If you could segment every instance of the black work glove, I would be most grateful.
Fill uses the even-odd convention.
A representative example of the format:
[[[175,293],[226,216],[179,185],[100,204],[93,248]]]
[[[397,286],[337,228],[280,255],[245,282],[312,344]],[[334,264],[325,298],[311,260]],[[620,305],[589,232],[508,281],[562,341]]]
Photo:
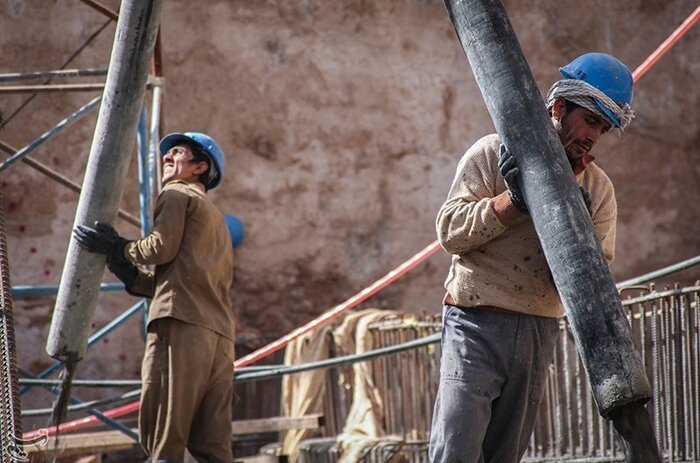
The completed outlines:
[[[95,253],[103,254],[107,256],[107,268],[128,287],[134,282],[138,274],[138,269],[134,264],[125,259],[123,254],[124,248],[129,241],[119,235],[113,227],[107,224],[99,222],[95,222],[95,226],[91,227],[80,225],[73,230],[73,235],[76,241],[82,248]]]
[[[77,243],[83,248],[92,252],[107,255],[109,260],[119,263],[128,263],[123,254],[124,248],[129,241],[119,235],[113,227],[107,224],[96,221],[94,227],[79,225],[73,230],[73,235]]]
[[[513,156],[507,149],[504,144],[501,144],[499,150],[499,159],[498,164],[499,170],[504,179],[511,200],[518,210],[527,214],[528,210],[518,184],[519,173],[519,169]]]
[[[592,206],[590,195],[586,189],[582,186],[580,186],[580,190],[587,210],[590,216],[593,217]]]
[[[111,273],[113,273],[128,289],[134,282],[138,275],[138,268],[132,263],[127,261],[117,262],[108,255],[107,260],[107,266]]]

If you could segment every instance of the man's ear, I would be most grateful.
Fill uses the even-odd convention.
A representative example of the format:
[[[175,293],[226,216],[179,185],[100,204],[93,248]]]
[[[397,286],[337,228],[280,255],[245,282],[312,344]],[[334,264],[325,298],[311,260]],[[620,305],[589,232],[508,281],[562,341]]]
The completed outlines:
[[[552,116],[557,121],[561,122],[566,112],[566,101],[562,98],[556,98],[553,105],[551,110]]]
[[[200,175],[207,171],[208,167],[209,167],[206,161],[200,161],[195,168],[194,173],[196,175]]]

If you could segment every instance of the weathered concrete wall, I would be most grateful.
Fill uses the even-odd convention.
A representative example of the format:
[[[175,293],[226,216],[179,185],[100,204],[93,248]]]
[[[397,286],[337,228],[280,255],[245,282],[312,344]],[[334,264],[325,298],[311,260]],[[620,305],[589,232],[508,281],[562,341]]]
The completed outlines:
[[[282,334],[365,287],[434,240],[433,219],[449,188],[458,159],[472,142],[493,129],[441,0],[389,0],[199,1],[170,0],[164,4],[162,36],[166,88],[163,119],[165,131],[200,130],[212,134],[228,153],[225,184],[211,194],[223,211],[241,217],[247,229],[246,243],[239,248],[234,299],[243,335]],[[597,149],[598,160],[614,181],[619,201],[618,254],[612,270],[620,281],[697,254],[700,249],[699,211],[700,141],[697,79],[700,74],[700,51],[697,26],[638,83],[634,104],[638,117],[621,139],[610,134]],[[584,51],[612,52],[634,69],[697,6],[693,0],[621,0],[616,2],[511,0],[505,3],[543,94],[558,76],[557,67]],[[78,195],[19,164],[1,176],[8,221],[13,285],[58,284]],[[107,19],[82,3],[11,0],[0,4],[0,49],[3,72],[58,69]],[[439,311],[448,258],[441,253],[369,302],[408,311]],[[41,94],[7,125],[0,138],[19,148],[90,99],[94,94]],[[78,377],[137,377],[140,357],[139,324],[134,320],[98,348],[79,366]],[[48,362],[43,349],[54,299],[16,300],[21,364],[36,372]],[[96,119],[94,114],[36,152],[34,157],[80,183]],[[67,68],[106,67],[115,27],[111,23]],[[112,294],[101,297],[95,326],[100,326],[136,300],[124,295]],[[137,215],[136,163],[132,164],[122,206]],[[26,99],[28,95],[1,96],[0,106],[7,117]],[[126,236],[138,237],[136,228],[121,221],[117,226]],[[695,281],[700,273],[696,269],[677,276],[678,281]],[[46,400],[38,393],[26,402]],[[116,10],[118,1],[103,2]]]

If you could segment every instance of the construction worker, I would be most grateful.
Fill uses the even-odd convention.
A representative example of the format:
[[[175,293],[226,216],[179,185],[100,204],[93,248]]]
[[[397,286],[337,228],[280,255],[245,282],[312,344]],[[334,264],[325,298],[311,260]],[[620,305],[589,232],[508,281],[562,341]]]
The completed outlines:
[[[445,285],[447,292],[444,299],[440,382],[432,422],[429,455],[433,463],[519,462],[527,448],[559,332],[558,318],[564,311],[532,222],[518,185],[519,170],[515,159],[495,133],[478,140],[461,159],[447,199],[438,212],[436,224],[439,241],[453,259]],[[617,208],[612,183],[600,167],[595,164],[591,152],[601,137],[613,128],[622,131],[632,119],[633,80],[629,68],[608,54],[590,53],[579,57],[560,69],[562,78],[551,87],[547,97],[547,107],[581,191],[606,259],[613,261]]]
[[[207,197],[206,192],[220,184],[224,170],[224,152],[212,138],[202,133],[188,132],[168,135],[159,142],[163,165],[163,188],[157,199],[152,233],[142,239],[130,241],[122,237],[109,225],[98,223],[94,227],[78,226],[74,231],[75,240],[85,249],[107,255],[107,267],[123,282],[129,294],[151,298],[145,352],[142,365],[142,387],[139,423],[141,443],[152,462],[183,462],[186,448],[198,462],[233,463],[231,439],[234,345],[234,320],[229,293],[233,278],[234,254],[225,217]],[[155,265],[152,273],[137,266]]]

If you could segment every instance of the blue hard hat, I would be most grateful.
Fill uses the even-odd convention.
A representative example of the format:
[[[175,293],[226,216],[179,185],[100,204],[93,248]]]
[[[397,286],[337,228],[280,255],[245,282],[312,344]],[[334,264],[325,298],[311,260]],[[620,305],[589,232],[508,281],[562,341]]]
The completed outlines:
[[[234,248],[242,244],[244,240],[245,236],[245,232],[242,221],[238,217],[231,215],[226,214],[225,217],[226,223],[229,230],[230,235],[232,243]]]
[[[628,67],[613,56],[602,53],[588,53],[578,57],[559,69],[562,76],[567,79],[581,80],[600,90],[622,108],[626,105],[631,105],[633,97],[633,77]],[[618,127],[622,125],[619,118],[601,102],[594,98],[596,106]]]
[[[187,143],[192,144],[199,148],[203,154],[207,156],[210,161],[210,169],[213,169],[215,175],[209,178],[207,185],[207,189],[212,189],[219,185],[222,179],[225,165],[224,155],[223,151],[213,138],[203,133],[197,132],[186,132],[182,133],[173,133],[166,136],[160,141],[159,147],[161,155],[165,155],[172,147],[182,143]]]

